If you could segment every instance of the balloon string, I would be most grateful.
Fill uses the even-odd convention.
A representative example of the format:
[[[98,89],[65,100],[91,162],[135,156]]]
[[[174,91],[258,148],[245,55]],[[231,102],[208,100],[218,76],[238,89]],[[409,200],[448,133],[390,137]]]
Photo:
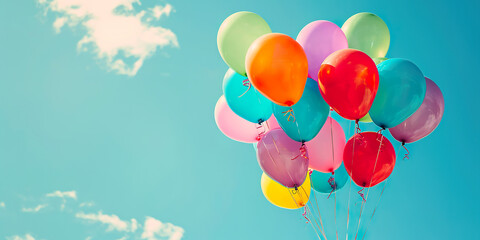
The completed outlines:
[[[332,189],[330,193],[327,197],[328,200],[331,195],[336,189],[336,185],[334,176],[334,172],[332,172],[332,176],[328,179],[328,182]]]
[[[301,206],[299,206],[293,195],[297,193],[295,192],[297,191],[290,191],[287,187],[286,189],[289,193],[289,194],[291,197],[294,203],[297,207],[298,208],[305,206],[306,207],[305,205]],[[316,234],[318,238],[318,239],[322,240],[321,239],[317,231],[317,230],[311,221],[309,221]],[[294,193],[292,195],[292,192]]]
[[[350,213],[351,192],[353,173],[353,171],[350,173],[349,189],[348,191],[349,195],[348,199],[347,216],[346,238],[346,240],[348,240],[349,219],[350,218],[349,211]],[[356,120],[355,123],[355,133],[353,137],[353,141],[352,156],[351,163],[352,169],[353,169],[354,157],[356,141],[357,137],[355,135],[357,132],[357,130],[360,131],[358,120]]]
[[[318,206],[318,202],[317,204],[317,208],[319,215],[319,220],[321,228],[319,227],[317,222],[315,218],[315,217],[314,218],[314,220],[317,226],[325,239],[327,239],[326,234],[325,236],[325,231],[323,223]],[[307,197],[308,195],[303,187],[304,186],[299,186]],[[309,208],[307,208],[312,216],[314,216],[316,216],[313,213]],[[310,202],[311,205],[314,212],[314,209],[312,203]]]
[[[377,208],[379,205],[381,198],[383,194],[388,181],[388,177],[384,182],[383,187],[378,200],[375,206],[369,222],[367,224],[366,229],[362,238],[362,240],[365,238],[367,232],[371,222],[373,221],[373,218],[376,212]]]
[[[334,146],[333,127],[333,120],[331,116],[334,109],[330,108],[329,116],[330,118],[330,129],[331,137],[332,155],[332,167],[335,167],[335,151]],[[335,227],[336,235],[336,239],[338,240],[338,235],[336,211],[336,192],[335,190],[335,194],[334,213]],[[332,174],[332,179],[336,190],[335,174],[335,171],[333,171]],[[334,191],[332,186],[332,190],[327,198],[327,200]],[[329,181],[330,185],[333,185],[330,183]]]
[[[300,154],[290,160],[295,160],[299,157],[303,157],[304,159],[308,159],[307,154],[307,152],[306,147],[304,142],[302,142],[302,144],[299,150],[300,152]]]
[[[249,80],[247,79],[246,79],[242,81],[243,85],[243,86],[248,87],[246,91],[242,94],[239,96],[239,98],[246,94],[250,89],[251,88],[251,84]]]
[[[261,119],[256,127],[258,129],[256,130],[262,131],[257,135],[256,140],[259,141],[262,139],[266,132],[266,129],[264,125],[263,126],[263,122]]]
[[[410,159],[409,154],[410,156],[409,150],[406,148],[405,143],[402,143],[402,146],[406,151],[407,152],[403,158],[403,160],[408,159]]]
[[[292,108],[291,108],[288,110],[281,113],[284,113],[284,116],[287,116],[288,113],[287,121],[291,122],[289,121],[292,121],[290,119],[291,117],[293,122],[295,122],[296,119],[295,118],[294,112]]]
[[[310,221],[308,217],[306,216],[307,214],[306,206],[304,206],[304,213],[302,214],[305,219],[306,219],[306,220],[307,225]]]
[[[373,176],[375,172],[379,156],[383,143],[384,136],[382,134],[381,136],[381,131],[385,129],[383,129],[379,131],[381,138],[379,142],[379,147],[377,151],[377,154],[371,178],[368,186],[369,186],[368,190],[367,191],[366,197],[362,203],[362,207],[361,207],[359,216],[358,220],[357,231],[355,236],[355,240],[357,239],[358,234],[360,226],[361,220],[361,216],[363,211],[363,207],[366,205],[371,187],[372,182],[373,180]],[[362,197],[363,199],[363,196]]]
[[[357,192],[363,200],[363,202],[366,202],[366,200],[364,196],[364,193],[361,192],[366,188],[364,186],[362,189]]]

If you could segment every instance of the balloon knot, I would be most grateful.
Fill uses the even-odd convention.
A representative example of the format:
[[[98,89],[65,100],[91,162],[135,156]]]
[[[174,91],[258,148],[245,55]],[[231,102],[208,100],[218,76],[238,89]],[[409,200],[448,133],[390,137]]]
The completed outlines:
[[[359,126],[359,120],[357,120],[359,119],[355,120],[355,133],[362,135],[361,134],[361,130]]]
[[[307,225],[310,221],[308,217],[307,216],[306,205],[304,208],[304,213],[303,211],[302,215],[306,220]]]
[[[259,123],[256,127],[258,131],[259,129],[259,134],[257,135],[256,140],[259,141],[262,139],[266,132],[266,130],[263,124],[262,125],[263,121],[262,119],[259,119]]]
[[[313,172],[313,169],[308,169],[309,176],[311,176]]]
[[[243,85],[243,86],[248,87],[246,91],[242,94],[239,96],[239,98],[246,94],[250,89],[251,88],[251,84],[249,80],[247,79],[246,79],[242,81]]]
[[[328,184],[329,182],[330,186],[332,189],[330,193],[327,198],[328,200],[329,198],[334,191],[335,191],[337,186],[336,185],[336,184],[333,173],[332,172],[332,176],[328,179]]]
[[[300,157],[303,157],[304,159],[308,159],[307,155],[307,151],[306,146],[303,142],[300,148],[299,147],[300,154],[290,160],[294,160]]]
[[[406,147],[404,143],[402,143],[403,148],[405,149],[407,153],[405,155],[403,159],[403,160],[408,159],[409,159],[409,155],[410,155],[409,151]]]
[[[363,200],[363,202],[366,202],[366,198],[365,200],[364,195],[362,192],[365,188],[364,186],[362,189],[358,191],[358,193]]]
[[[284,116],[287,116],[288,114],[287,121],[291,122],[289,121],[295,122],[296,119],[295,118],[294,112],[292,108],[291,108],[288,110],[281,113],[284,113]],[[289,119],[293,118],[292,119],[292,120]]]

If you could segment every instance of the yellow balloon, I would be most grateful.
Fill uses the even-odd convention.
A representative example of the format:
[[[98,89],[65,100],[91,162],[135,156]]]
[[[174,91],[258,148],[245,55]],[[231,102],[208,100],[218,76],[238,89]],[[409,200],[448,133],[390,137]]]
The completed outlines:
[[[266,199],[274,205],[282,208],[291,209],[297,209],[302,207],[306,205],[309,199],[311,188],[310,177],[308,173],[305,181],[302,186],[298,187],[298,190],[287,188],[273,180],[264,173],[263,172],[261,179],[261,185],[262,191]]]

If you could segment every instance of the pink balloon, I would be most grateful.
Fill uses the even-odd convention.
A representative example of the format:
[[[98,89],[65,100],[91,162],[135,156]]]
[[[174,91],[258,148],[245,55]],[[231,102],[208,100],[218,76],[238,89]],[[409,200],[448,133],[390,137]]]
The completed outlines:
[[[246,120],[240,117],[233,112],[229,107],[226,101],[224,96],[222,95],[218,101],[215,107],[215,120],[218,127],[222,132],[223,134],[232,139],[241,142],[249,143],[253,143],[258,142],[257,138],[261,131],[257,128],[258,124],[253,123]]]
[[[430,78],[425,78],[427,87],[425,97],[421,106],[416,111],[416,112],[403,122],[389,130],[392,136],[397,140],[403,143],[411,143],[419,140],[429,135],[439,124],[442,118],[444,111],[444,100],[442,92],[436,84]]]
[[[281,128],[276,119],[273,114],[266,122],[267,126],[268,126],[269,130],[278,129],[276,128]]]
[[[315,170],[326,173],[330,173],[338,169],[343,161],[343,153],[346,142],[345,134],[342,128],[339,123],[329,116],[326,122],[318,134],[310,141],[306,143],[307,150],[309,157],[309,167]],[[333,143],[333,150],[332,147],[332,141]]]
[[[298,35],[296,40],[303,48],[307,56],[309,70],[308,71],[309,75],[316,81],[318,81],[318,72],[324,59],[332,53],[338,50],[348,48],[348,44],[347,39],[340,27],[330,21],[319,20],[310,23],[303,28]]]

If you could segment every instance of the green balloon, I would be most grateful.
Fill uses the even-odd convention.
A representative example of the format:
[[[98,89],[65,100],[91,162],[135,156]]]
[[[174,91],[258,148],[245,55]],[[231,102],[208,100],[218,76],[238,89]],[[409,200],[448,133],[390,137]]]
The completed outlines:
[[[343,24],[342,29],[347,38],[349,48],[357,49],[366,53],[372,58],[385,57],[389,47],[390,39],[390,35],[388,27],[382,19],[376,15],[371,13],[364,13],[366,12],[356,14],[351,17]]]
[[[265,20],[257,14],[250,12],[238,12],[229,16],[220,26],[217,36],[217,45],[221,56],[227,65],[241,75],[246,76],[245,63],[246,54],[250,46],[255,40],[261,36],[272,32]]]
[[[368,123],[372,122],[372,120],[368,112],[365,116],[359,119],[360,122]]]

